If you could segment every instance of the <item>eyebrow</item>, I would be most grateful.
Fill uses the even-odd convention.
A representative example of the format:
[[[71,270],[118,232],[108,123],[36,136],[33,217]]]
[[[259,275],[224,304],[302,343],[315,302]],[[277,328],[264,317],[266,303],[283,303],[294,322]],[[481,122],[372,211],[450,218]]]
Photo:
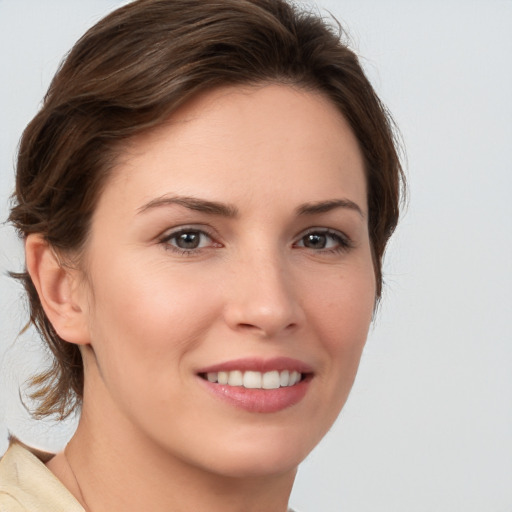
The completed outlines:
[[[207,200],[186,196],[162,196],[148,202],[138,209],[137,213],[141,213],[164,206],[177,205],[196,211],[209,214],[232,218],[238,216],[238,210],[235,206],[214,201]]]
[[[360,207],[354,202],[348,199],[334,199],[330,200],[308,203],[304,204],[297,208],[297,213],[300,215],[314,215],[328,212],[338,208],[343,208],[355,211],[364,219],[365,215]]]
[[[237,208],[233,205],[187,196],[163,196],[154,199],[145,204],[137,210],[137,213],[143,213],[149,210],[165,206],[178,205],[199,212],[231,218],[236,217],[239,213]],[[338,208],[345,208],[355,211],[364,219],[365,215],[360,207],[354,202],[348,199],[332,199],[330,200],[308,203],[299,206],[296,210],[297,214],[301,216],[306,215],[314,215],[328,212]]]

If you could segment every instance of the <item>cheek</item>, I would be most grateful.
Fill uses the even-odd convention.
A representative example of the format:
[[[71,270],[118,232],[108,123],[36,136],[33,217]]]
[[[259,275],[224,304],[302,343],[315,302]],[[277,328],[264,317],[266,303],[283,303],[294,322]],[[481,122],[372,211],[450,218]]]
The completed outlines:
[[[373,315],[376,287],[373,265],[369,257],[341,267],[333,272],[324,274],[312,274],[309,279],[304,279],[303,289],[300,295],[308,301],[307,307],[312,310],[312,314],[329,334],[328,339],[335,339],[339,337],[357,340],[359,332],[366,334]]]
[[[180,377],[181,361],[198,345],[207,326],[218,314],[217,302],[213,294],[204,294],[204,287],[192,276],[165,269],[160,265],[142,264],[132,261],[123,262],[118,259],[115,267],[106,272],[102,268],[94,277],[94,298],[90,324],[91,341],[104,377],[108,379],[109,374],[115,373],[117,378],[123,379],[127,375],[131,375],[129,384],[148,387],[147,376],[151,375],[151,382],[157,387]],[[171,366],[173,375],[169,376]],[[158,383],[159,378],[165,381]]]
[[[316,279],[307,286],[315,291],[308,301],[308,320],[310,324],[310,328],[317,332],[318,336],[326,355],[326,373],[339,391],[348,393],[355,377],[372,318],[375,299],[375,280],[371,257],[322,280]]]

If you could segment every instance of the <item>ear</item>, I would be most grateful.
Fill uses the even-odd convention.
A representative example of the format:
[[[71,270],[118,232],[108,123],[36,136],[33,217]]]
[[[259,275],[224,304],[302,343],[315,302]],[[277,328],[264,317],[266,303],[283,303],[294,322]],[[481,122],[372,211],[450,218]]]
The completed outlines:
[[[50,322],[57,333],[63,340],[77,344],[84,345],[89,343],[89,333],[87,319],[87,311],[84,291],[80,285],[79,275],[78,271],[63,266],[54,250],[40,234],[31,234],[26,237],[25,248],[27,270],[37,291],[42,306]]]

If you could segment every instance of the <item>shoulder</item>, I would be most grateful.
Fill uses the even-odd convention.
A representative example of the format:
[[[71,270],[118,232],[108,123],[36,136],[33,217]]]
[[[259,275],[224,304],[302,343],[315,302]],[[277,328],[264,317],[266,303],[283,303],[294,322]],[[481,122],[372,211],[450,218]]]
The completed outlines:
[[[34,511],[43,512],[47,511],[56,512],[84,512],[83,508],[52,473],[46,467],[44,462],[50,459],[52,454],[30,449],[18,442],[14,441],[0,461],[0,512],[30,512]]]

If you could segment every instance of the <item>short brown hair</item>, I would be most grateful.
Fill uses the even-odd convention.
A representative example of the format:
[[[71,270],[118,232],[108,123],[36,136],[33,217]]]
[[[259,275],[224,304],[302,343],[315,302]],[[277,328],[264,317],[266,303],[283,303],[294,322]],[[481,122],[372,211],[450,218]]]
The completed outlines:
[[[76,43],[52,81],[41,109],[24,131],[19,148],[14,204],[10,219],[22,237],[39,232],[58,253],[76,254],[85,244],[96,203],[115,160],[116,150],[124,140],[165,122],[173,111],[197,94],[218,86],[272,82],[286,83],[323,93],[346,118],[359,142],[364,157],[368,189],[369,229],[379,299],[382,287],[381,263],[386,244],[398,221],[402,173],[391,120],[366,77],[355,54],[344,42],[342,28],[283,0],[137,0],[113,12],[94,26]],[[30,318],[54,355],[53,367],[32,379],[36,389],[33,397],[40,400],[35,416],[56,414],[63,418],[80,404],[83,390],[83,365],[78,347],[59,338],[45,314],[28,272],[15,275],[24,283],[30,303]]]

